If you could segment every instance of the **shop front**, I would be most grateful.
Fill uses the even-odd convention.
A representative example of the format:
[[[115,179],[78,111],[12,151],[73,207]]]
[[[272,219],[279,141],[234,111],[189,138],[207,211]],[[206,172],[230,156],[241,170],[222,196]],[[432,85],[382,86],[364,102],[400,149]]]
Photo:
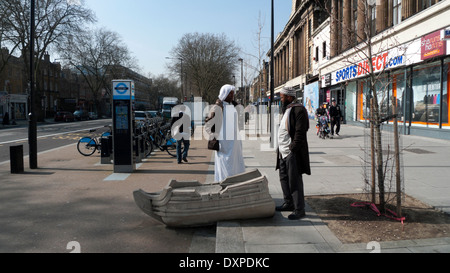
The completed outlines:
[[[399,50],[395,49],[376,55],[372,60],[375,73],[367,73],[368,67],[367,61],[361,61],[349,66],[345,66],[329,75],[329,87],[326,87],[325,76],[321,79],[326,102],[330,98],[337,98],[340,104],[344,102],[346,119],[348,123],[360,124],[368,119],[370,112],[370,102],[374,94],[376,95],[382,119],[387,119],[386,124],[392,123],[392,116],[396,114],[404,134],[412,134],[450,139],[449,106],[449,100],[448,91],[450,87],[450,52],[446,45],[446,41],[441,39],[441,31],[437,31],[407,44],[407,50],[402,55]],[[394,101],[397,108],[395,114],[393,109]]]
[[[345,83],[333,81],[333,77],[331,73],[322,76],[321,86],[324,87],[319,90],[319,105],[322,105],[324,103],[328,103],[328,105],[331,105],[332,99],[335,99],[337,103],[341,108],[343,117],[344,119],[344,123],[346,123],[347,109],[347,96],[346,91],[347,89]]]
[[[8,112],[9,120],[13,123],[18,120],[27,120],[28,99],[28,95],[16,94],[9,94],[4,91],[0,94],[0,116],[3,120],[4,115]]]

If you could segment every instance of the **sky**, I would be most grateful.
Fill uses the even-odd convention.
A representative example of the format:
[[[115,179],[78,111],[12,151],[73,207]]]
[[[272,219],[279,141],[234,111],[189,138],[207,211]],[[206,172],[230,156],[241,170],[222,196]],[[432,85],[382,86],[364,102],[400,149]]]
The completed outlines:
[[[138,64],[142,69],[140,73],[145,76],[157,76],[168,73],[167,64],[172,61],[165,58],[170,56],[170,52],[178,43],[184,34],[197,32],[201,33],[224,34],[238,46],[242,49],[244,62],[256,66],[258,62],[254,56],[259,56],[257,34],[259,16],[264,26],[261,40],[264,56],[270,48],[271,26],[271,0],[229,0],[225,1],[213,0],[85,0],[85,4],[96,14],[97,19],[96,28],[101,27],[117,32],[128,47],[134,57],[138,60]],[[290,17],[292,5],[292,0],[274,0],[274,26],[275,38],[278,33],[282,32]]]

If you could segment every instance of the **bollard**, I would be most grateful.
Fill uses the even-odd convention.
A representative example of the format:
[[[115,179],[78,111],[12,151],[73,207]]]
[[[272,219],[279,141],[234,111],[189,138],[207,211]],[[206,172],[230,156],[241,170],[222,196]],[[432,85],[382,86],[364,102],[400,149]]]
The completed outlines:
[[[109,146],[110,146],[109,139],[110,138],[104,137],[103,137],[100,139],[101,143],[101,164],[111,164],[111,156]]]
[[[108,137],[108,142],[109,146],[108,147],[110,155],[110,160],[111,162],[114,158],[113,151],[113,137],[114,136],[110,135]]]
[[[16,146],[10,146],[10,159],[11,173],[14,174],[19,174],[24,172],[24,168],[23,151],[23,145],[20,145]]]
[[[140,150],[139,136],[135,136],[134,139],[134,143],[133,147],[134,153],[134,157],[135,163],[141,163]]]

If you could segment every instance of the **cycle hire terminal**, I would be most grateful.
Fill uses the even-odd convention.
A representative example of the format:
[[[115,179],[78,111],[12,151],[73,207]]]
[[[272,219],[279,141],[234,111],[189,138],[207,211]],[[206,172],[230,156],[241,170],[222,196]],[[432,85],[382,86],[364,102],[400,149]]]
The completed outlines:
[[[134,117],[133,116],[134,88],[134,82],[131,80],[113,80],[113,110],[113,137],[114,173],[133,173],[136,169],[136,164],[134,159],[133,148]]]

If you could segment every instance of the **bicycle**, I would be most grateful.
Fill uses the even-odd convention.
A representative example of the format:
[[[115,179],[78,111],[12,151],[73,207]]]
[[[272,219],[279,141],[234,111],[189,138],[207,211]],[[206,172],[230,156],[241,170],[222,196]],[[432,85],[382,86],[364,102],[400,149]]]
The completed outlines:
[[[165,150],[167,153],[173,157],[177,157],[177,140],[172,137],[171,135],[171,131],[169,129],[166,133],[165,137],[163,140],[165,144],[160,146],[160,148],[163,152]],[[183,153],[185,148],[184,145],[183,141],[181,141],[181,153]]]
[[[173,157],[177,157],[176,151],[177,141],[171,135],[170,125],[167,124],[163,126],[157,126],[159,127],[153,129],[151,134],[150,135],[154,145],[160,149],[161,151],[165,151],[170,155]],[[184,152],[184,146],[182,142],[182,150],[180,151]]]
[[[104,126],[109,128],[109,131],[102,133],[101,136],[95,136],[93,137],[89,136],[83,137],[78,141],[77,145],[77,149],[81,155],[86,156],[90,156],[96,152],[98,150],[100,153],[101,149],[101,144],[100,139],[104,137],[107,137],[111,135],[111,126]],[[89,131],[89,133],[93,133],[97,131],[97,129],[93,129]]]
[[[170,125],[160,126],[153,124],[146,123],[141,126],[144,133],[145,141],[146,145],[149,147],[147,150],[146,156],[149,156],[155,147],[158,147],[161,151],[165,151],[173,157],[177,157],[176,147],[177,149],[177,141],[171,136]],[[181,151],[183,154],[185,147],[182,141]]]

